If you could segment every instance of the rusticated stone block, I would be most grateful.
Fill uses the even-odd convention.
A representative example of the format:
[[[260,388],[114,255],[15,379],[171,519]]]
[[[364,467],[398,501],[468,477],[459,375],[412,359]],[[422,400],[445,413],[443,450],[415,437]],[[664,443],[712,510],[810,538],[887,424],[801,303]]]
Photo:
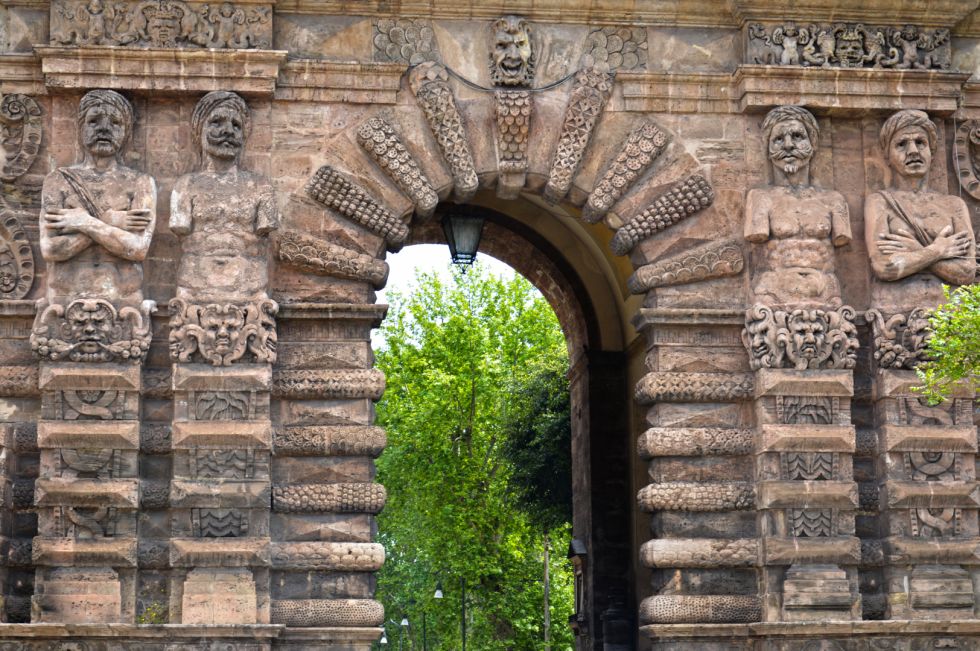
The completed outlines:
[[[650,484],[640,490],[638,496],[639,506],[646,511],[657,511],[666,510],[673,511],[716,512],[738,510],[748,510],[755,507],[755,492],[752,484],[744,482],[667,482],[656,484]]]
[[[731,595],[658,595],[644,599],[640,606],[640,619],[643,624],[726,623],[747,623],[760,621],[762,615],[761,600],[755,596]]]
[[[714,373],[654,372],[646,375],[636,384],[635,398],[639,404],[646,405],[658,402],[710,402],[741,401],[751,399],[754,388],[754,379],[751,373]]]
[[[255,583],[251,571],[244,569],[195,569],[188,573],[183,586],[183,599],[181,609],[181,623],[186,624],[253,624],[257,622],[257,599]]]
[[[170,566],[175,567],[265,567],[269,565],[269,539],[248,537],[226,537],[224,538],[176,538],[170,541]]]
[[[332,370],[280,370],[274,372],[272,393],[275,398],[296,400],[307,399],[331,399],[344,398],[348,399],[365,398],[378,401],[384,392],[385,380],[383,372],[376,369],[336,369]]]
[[[754,567],[758,561],[758,541],[754,539],[684,539],[659,539],[651,540],[643,544],[640,551],[641,562],[647,567],[654,568],[713,568],[736,567]]]
[[[371,483],[339,483],[337,484],[304,484],[273,487],[273,510],[285,513],[378,513],[383,509],[386,499],[386,491],[383,485]]]
[[[274,453],[278,456],[363,456],[378,457],[386,445],[386,433],[381,427],[365,426],[344,426],[314,425],[277,428],[274,434]]]
[[[343,572],[370,572],[379,570],[384,563],[385,551],[382,545],[375,543],[294,542],[272,543],[271,552],[272,567],[282,569],[310,570]]]
[[[649,429],[639,436],[637,445],[639,457],[649,459],[665,456],[736,456],[750,454],[754,449],[754,432],[750,429],[720,428],[680,428],[657,427]]]
[[[137,542],[134,538],[106,538],[85,540],[81,539],[56,538],[50,539],[37,537],[33,542],[32,558],[36,564],[56,567],[71,566],[83,567],[88,566],[136,567]]]
[[[321,600],[310,599],[306,600],[297,600],[273,601],[271,608],[271,620],[273,624],[303,627],[325,627],[334,626],[343,627],[380,626],[384,620],[384,608],[379,602],[371,600]]]
[[[37,506],[45,506],[68,505],[82,507],[101,507],[110,506],[135,509],[138,505],[138,480],[95,480],[74,478],[72,479],[40,479],[36,482],[35,501]]]
[[[139,423],[135,421],[116,421],[85,420],[81,421],[42,421],[38,423],[38,447],[43,449],[48,448],[74,448],[135,450],[139,448]]]

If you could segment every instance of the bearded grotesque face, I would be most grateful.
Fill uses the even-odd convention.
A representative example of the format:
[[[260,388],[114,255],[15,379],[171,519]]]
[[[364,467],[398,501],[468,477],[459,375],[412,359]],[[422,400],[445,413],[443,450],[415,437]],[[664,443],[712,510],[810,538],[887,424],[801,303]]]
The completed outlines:
[[[821,319],[801,314],[794,316],[790,324],[791,334],[796,356],[807,361],[821,359],[821,350],[825,349],[826,337],[826,329]]]
[[[243,149],[245,137],[243,117],[232,107],[222,105],[213,110],[205,122],[202,133],[202,144],[204,152],[211,157],[226,160],[232,160],[237,158]]]
[[[862,67],[864,60],[864,55],[863,40],[859,34],[849,32],[845,32],[837,38],[835,45],[835,53],[842,67]]]
[[[242,312],[236,308],[230,305],[223,308],[216,306],[210,306],[201,313],[200,322],[206,333],[207,347],[219,355],[224,356],[232,352],[235,348],[241,335],[245,320]]]
[[[104,301],[85,300],[73,302],[66,310],[65,319],[69,329],[71,339],[76,345],[76,351],[86,355],[92,355],[101,352],[103,348],[109,344],[114,325],[114,316],[111,307]]]
[[[497,20],[493,26],[493,49],[490,56],[491,81],[498,86],[527,86],[532,82],[534,71],[534,54],[531,41],[530,27],[525,19],[517,16],[506,16]]]
[[[898,173],[905,177],[921,178],[926,176],[931,165],[932,153],[928,134],[924,128],[913,125],[897,131],[891,139],[887,153],[889,165]]]
[[[771,129],[768,145],[768,151],[770,159],[775,167],[788,175],[795,174],[808,166],[813,155],[814,149],[808,133],[803,123],[799,120],[792,119],[779,122]]]
[[[98,158],[107,158],[117,155],[125,141],[127,130],[126,116],[115,107],[107,103],[100,103],[88,109],[83,118],[81,128],[82,144],[94,156]]]

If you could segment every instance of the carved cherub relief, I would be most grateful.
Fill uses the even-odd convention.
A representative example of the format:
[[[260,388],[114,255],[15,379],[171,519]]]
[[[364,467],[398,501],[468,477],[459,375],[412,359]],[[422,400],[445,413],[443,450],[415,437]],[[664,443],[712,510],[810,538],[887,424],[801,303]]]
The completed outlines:
[[[851,236],[848,208],[843,196],[835,191],[821,189],[811,184],[810,168],[819,127],[812,115],[802,107],[784,106],[771,110],[763,124],[763,133],[772,172],[772,186],[750,190],[747,199],[744,235],[747,240],[764,246],[765,267],[753,282],[754,301],[774,307],[797,308],[839,307],[841,303],[839,286],[834,269],[834,248],[849,244]]]
[[[82,163],[51,172],[45,179],[42,192],[42,212],[40,218],[40,248],[48,269],[46,298],[39,311],[31,341],[36,353],[54,358],[75,351],[84,357],[79,361],[104,361],[142,356],[146,349],[139,342],[149,343],[149,314],[154,308],[152,301],[143,301],[142,285],[143,277],[142,263],[150,246],[156,215],[156,186],[152,177],[123,165],[119,156],[133,129],[133,110],[127,99],[112,90],[97,90],[86,93],[79,105],[78,126],[83,155]]]
[[[921,272],[930,272],[946,283],[960,285],[972,282],[975,274],[975,241],[966,204],[960,197],[930,191],[927,186],[928,176],[937,141],[936,127],[923,111],[903,110],[891,116],[884,124],[880,133],[880,143],[892,173],[892,188],[870,194],[865,203],[866,235],[873,272],[880,281],[897,281]]]
[[[490,54],[490,71],[492,83],[497,86],[511,86],[515,87],[528,86],[533,82],[536,57],[532,42],[532,34],[530,26],[523,17],[508,15],[496,20],[492,26],[492,46]]]
[[[267,179],[241,169],[240,162],[250,127],[250,112],[244,100],[233,92],[215,91],[202,98],[193,112],[191,129],[201,155],[201,170],[181,177],[176,183],[171,198],[170,228],[181,240],[181,255],[178,268],[176,297],[172,302],[171,355],[177,361],[193,361],[196,354],[216,365],[228,365],[248,354],[258,362],[272,362],[275,357],[275,315],[277,307],[267,294],[270,249],[268,235],[278,227],[278,213],[271,184]]]

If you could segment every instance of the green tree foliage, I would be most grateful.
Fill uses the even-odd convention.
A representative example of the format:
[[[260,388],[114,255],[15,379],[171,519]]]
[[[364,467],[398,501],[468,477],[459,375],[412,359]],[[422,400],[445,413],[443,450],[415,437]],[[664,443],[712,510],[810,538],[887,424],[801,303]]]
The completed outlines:
[[[930,317],[932,335],[928,345],[929,360],[917,368],[917,372],[923,383],[923,393],[933,402],[941,400],[949,394],[952,385],[962,382],[970,383],[975,387],[980,374],[980,285],[966,285],[953,290],[945,287],[946,303],[940,305]]]
[[[402,634],[405,649],[422,649],[423,613],[429,650],[457,651],[461,648],[460,617],[462,582],[466,581],[467,649],[531,651],[543,648],[543,532],[522,508],[523,489],[511,483],[516,470],[504,451],[509,447],[505,425],[515,404],[524,405],[524,399],[513,400],[512,389],[527,380],[568,366],[564,340],[553,311],[525,279],[500,280],[477,265],[464,275],[456,271],[450,284],[433,275],[423,275],[409,296],[389,293],[390,311],[382,330],[384,338],[376,363],[387,375],[387,391],[378,406],[378,422],[388,431],[388,447],[378,462],[378,479],[388,488],[388,504],[379,518],[379,537],[387,549],[387,560],[379,576],[379,596],[387,608],[389,643],[396,646]],[[551,531],[551,592],[552,650],[572,649],[571,635],[566,623],[573,606],[573,577],[564,555],[571,530],[566,521]],[[437,582],[443,587],[444,599],[432,598]],[[404,615],[412,623],[408,630],[398,625]],[[564,464],[570,448],[559,451]]]

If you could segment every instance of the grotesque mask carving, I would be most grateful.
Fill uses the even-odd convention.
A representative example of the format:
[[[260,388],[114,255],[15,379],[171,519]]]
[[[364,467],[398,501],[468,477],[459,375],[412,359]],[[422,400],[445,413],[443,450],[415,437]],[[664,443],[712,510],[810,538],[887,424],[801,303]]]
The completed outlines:
[[[525,19],[517,16],[505,16],[494,22],[492,29],[493,47],[490,57],[491,82],[499,86],[529,86],[534,76],[535,56],[531,40],[531,28]]]
[[[859,27],[841,27],[835,30],[836,35],[835,44],[835,55],[841,67],[861,67],[865,61],[864,40]]]

